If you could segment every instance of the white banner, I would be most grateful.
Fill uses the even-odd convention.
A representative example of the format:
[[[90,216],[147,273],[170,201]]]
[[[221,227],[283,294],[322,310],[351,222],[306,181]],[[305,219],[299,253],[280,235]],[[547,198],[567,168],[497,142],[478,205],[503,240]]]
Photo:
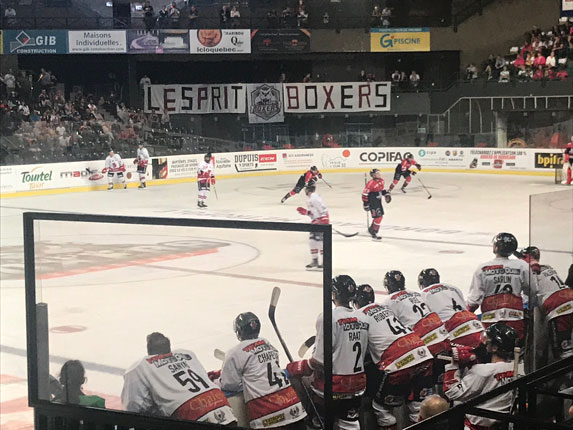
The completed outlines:
[[[285,111],[289,113],[350,112],[383,111],[390,111],[390,92],[391,86],[389,82],[349,82],[345,83],[317,83],[283,84]]]
[[[271,123],[284,122],[284,115],[282,95],[282,84],[274,83],[276,84],[247,84],[247,99],[249,123]]]
[[[246,84],[213,84],[211,85],[149,85],[144,90],[144,112],[148,113],[191,114],[230,113],[244,113],[246,108]]]
[[[90,30],[88,31],[68,31],[68,37],[69,53],[127,53],[126,35],[125,31]]]
[[[573,12],[573,0],[562,0],[562,12]]]
[[[190,50],[191,54],[234,54],[251,53],[251,47],[250,30],[241,30],[235,29],[231,30],[211,29],[203,29],[199,30],[190,30]]]

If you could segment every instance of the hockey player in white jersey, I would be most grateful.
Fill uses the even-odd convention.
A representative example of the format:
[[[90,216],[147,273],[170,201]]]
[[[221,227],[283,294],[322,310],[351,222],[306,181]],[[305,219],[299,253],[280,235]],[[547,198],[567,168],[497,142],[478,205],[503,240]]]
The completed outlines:
[[[535,294],[535,279],[529,268],[528,264],[521,260],[508,258],[517,250],[518,243],[516,237],[509,233],[498,233],[493,240],[493,247],[494,259],[479,265],[474,274],[468,296],[468,310],[474,312],[480,305],[482,314],[481,320],[485,328],[496,322],[504,322],[516,330],[520,339],[523,340],[525,332],[522,294],[529,296],[531,288]]]
[[[207,373],[193,352],[182,349],[171,351],[169,339],[162,334],[155,332],[147,336],[147,349],[148,355],[135,363],[124,373],[124,384],[121,396],[122,404],[126,411],[171,417],[179,419],[206,422],[223,425],[235,424],[236,420],[225,396],[218,386],[209,380]]]
[[[377,419],[378,429],[383,430],[390,430],[395,428],[397,421],[392,412],[392,408],[400,406],[406,401],[410,409],[410,421],[416,422],[419,414],[419,402],[423,401],[426,396],[432,394],[432,373],[433,359],[432,355],[420,337],[409,328],[403,325],[388,306],[381,304],[374,303],[375,297],[374,291],[370,285],[359,285],[353,302],[354,307],[368,319],[368,349],[370,356],[378,371],[374,372],[367,371],[368,379],[368,397],[372,397],[372,406]],[[408,400],[412,393],[412,401]]]
[[[220,382],[222,390],[232,392],[243,391],[251,428],[257,429],[278,427],[292,429],[300,428],[304,429],[304,419],[306,414],[299,399],[288,378],[279,363],[279,353],[265,338],[259,337],[261,325],[260,321],[256,315],[250,312],[245,312],[237,316],[234,321],[234,330],[240,342],[233,348],[227,352],[222,369]]]
[[[535,322],[536,332],[536,346],[535,351],[539,360],[535,363],[540,367],[549,363],[547,355],[547,338],[552,350],[553,360],[563,359],[573,355],[572,337],[573,333],[573,291],[564,284],[557,273],[550,265],[540,265],[540,250],[533,245],[522,250],[514,252],[516,256],[528,263],[536,279],[536,303],[540,310],[541,320]]]
[[[437,270],[432,268],[428,268],[421,271],[418,277],[418,284],[421,290],[422,301],[428,306],[430,310],[437,313],[449,334],[450,341],[457,345],[462,345],[474,348],[478,348],[481,342],[481,337],[484,330],[483,326],[474,313],[467,310],[467,305],[464,296],[460,289],[452,285],[440,283],[440,276]]]
[[[134,160],[134,164],[137,164],[137,171],[139,175],[140,185],[137,187],[140,189],[146,189],[146,172],[149,161],[149,154],[147,150],[141,142],[138,146],[136,159]]]
[[[213,172],[213,165],[211,161],[212,157],[212,153],[208,153],[204,156],[204,160],[200,162],[197,171],[198,197],[198,208],[205,208],[208,206],[206,204],[207,196],[210,190],[210,186],[215,184],[215,176]]]
[[[109,154],[106,158],[105,162],[105,166],[102,170],[102,174],[107,173],[108,179],[108,190],[113,190],[113,178],[115,174],[121,181],[125,190],[127,187],[126,180],[124,176],[124,172],[126,171],[125,165],[119,154],[116,154],[113,150],[109,150]]]
[[[297,211],[302,215],[309,216],[312,224],[329,224],[329,215],[328,210],[322,199],[316,191],[316,187],[314,185],[310,185],[305,188],[305,192],[308,198],[307,209],[301,207],[297,207]],[[310,251],[312,260],[310,264],[306,265],[306,270],[322,270],[323,266],[319,261],[319,253],[321,258],[323,254],[323,233],[310,232],[309,237]]]
[[[503,323],[495,323],[486,329],[486,348],[491,357],[491,363],[474,364],[469,368],[462,369],[464,363],[455,362],[446,366],[446,374],[444,382],[444,393],[450,401],[459,402],[466,402],[478,396],[508,383],[512,381],[514,374],[514,348],[518,339],[518,334],[513,328]],[[494,412],[506,413],[510,412],[512,401],[512,392],[510,391],[480,404],[479,407]],[[498,421],[488,418],[470,415],[466,415],[464,430],[481,430],[490,429]]]
[[[335,417],[335,430],[359,430],[359,412],[361,399],[366,387],[366,377],[364,369],[364,356],[367,350],[368,342],[368,323],[365,316],[352,308],[351,304],[356,292],[356,285],[353,279],[347,275],[339,275],[332,280],[332,299],[335,306],[332,312],[332,370],[333,374],[332,383]],[[323,317],[320,313],[316,323],[316,340],[311,359],[298,361],[287,364],[287,370],[291,377],[312,376],[311,388],[321,400],[324,396],[324,376],[323,372],[324,354]]]

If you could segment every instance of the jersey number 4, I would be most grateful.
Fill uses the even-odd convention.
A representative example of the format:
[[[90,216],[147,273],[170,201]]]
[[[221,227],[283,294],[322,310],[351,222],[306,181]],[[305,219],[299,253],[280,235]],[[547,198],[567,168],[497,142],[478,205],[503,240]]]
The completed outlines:
[[[273,371],[270,361],[267,365],[267,373],[268,381],[270,386],[278,385],[279,389],[283,387],[283,383],[287,387],[290,383],[286,377],[283,372],[279,372],[279,374]],[[277,368],[280,368],[278,361],[276,361]]]
[[[187,389],[194,394],[202,389],[198,384],[201,384],[206,390],[210,386],[198,375],[190,369],[186,370],[188,371],[183,370],[173,374],[174,378],[185,388],[189,383],[191,387]],[[190,377],[185,377],[187,373]]]

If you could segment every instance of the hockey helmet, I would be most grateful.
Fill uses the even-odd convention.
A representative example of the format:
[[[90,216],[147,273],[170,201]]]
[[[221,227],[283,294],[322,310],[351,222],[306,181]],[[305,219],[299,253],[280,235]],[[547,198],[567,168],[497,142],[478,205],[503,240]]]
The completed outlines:
[[[504,257],[508,257],[514,253],[517,250],[518,244],[517,240],[513,234],[503,232],[496,235],[493,239],[494,248],[494,252]]]
[[[432,268],[423,269],[418,276],[418,284],[421,290],[431,285],[438,284],[440,281],[440,276],[436,269]]]
[[[492,352],[506,359],[511,358],[514,352],[514,349],[518,340],[518,334],[512,327],[502,322],[494,323],[486,329],[487,342],[497,347],[497,350]]]
[[[240,341],[248,339],[253,339],[258,337],[260,332],[261,324],[259,319],[254,313],[250,312],[245,312],[238,315],[235,319],[233,324],[233,328],[237,336]]]
[[[332,290],[334,297],[344,302],[349,302],[354,299],[357,289],[355,281],[351,277],[347,275],[339,275],[332,279]]]
[[[411,152],[407,152],[404,154],[404,158],[407,159],[414,158],[413,154]]]
[[[310,184],[310,182],[305,188],[305,192],[307,193],[311,193],[316,191],[316,186],[314,184]]]
[[[540,249],[534,246],[530,246],[519,250],[515,250],[514,254],[517,258],[524,259],[533,259],[537,261],[541,260],[540,259]]]
[[[401,271],[395,270],[387,272],[384,278],[384,286],[389,293],[394,293],[398,291],[401,291],[405,289],[405,280],[404,276]]]
[[[375,175],[380,172],[380,170],[376,168],[375,168],[373,169],[369,172],[369,173],[372,178],[374,178]]]
[[[205,162],[209,163],[212,157],[212,155],[209,151],[209,153],[205,154],[204,158]]]
[[[318,168],[314,165],[310,167],[310,170],[314,172],[318,171]]]
[[[355,297],[353,302],[360,308],[374,302],[375,300],[375,294],[373,289],[370,285],[366,284],[362,284],[357,287]]]
[[[147,349],[148,355],[162,354],[171,352],[171,347],[169,338],[168,338],[159,332],[153,332],[147,336]]]

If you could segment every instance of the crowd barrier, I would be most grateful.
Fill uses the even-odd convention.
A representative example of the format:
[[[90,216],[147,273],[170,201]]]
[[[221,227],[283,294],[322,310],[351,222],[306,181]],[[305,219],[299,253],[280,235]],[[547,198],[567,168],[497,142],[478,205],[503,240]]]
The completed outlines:
[[[384,172],[391,172],[407,152],[411,152],[426,172],[436,172],[512,174],[553,176],[556,167],[561,167],[563,153],[557,149],[524,149],[437,147],[416,148],[396,147],[354,147],[350,148],[323,148],[311,149],[213,153],[214,171],[218,179],[301,173],[313,165],[326,172],[359,172],[377,168]],[[31,195],[52,194],[64,192],[76,192],[105,189],[108,177],[101,173],[105,165],[104,160],[78,162],[4,166],[0,167],[0,198]],[[147,171],[148,183],[152,185],[169,184],[196,181],[197,167],[205,154],[151,157]],[[135,154],[121,154],[126,165],[128,186],[135,186],[139,181],[134,160]]]

